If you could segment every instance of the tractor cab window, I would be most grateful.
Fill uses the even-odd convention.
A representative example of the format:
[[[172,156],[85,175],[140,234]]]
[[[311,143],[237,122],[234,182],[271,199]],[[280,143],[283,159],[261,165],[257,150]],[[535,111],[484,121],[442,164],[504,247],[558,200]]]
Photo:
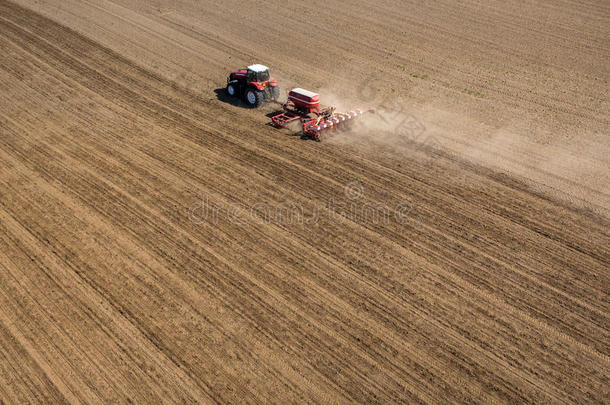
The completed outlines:
[[[265,82],[269,80],[269,72],[268,70],[260,72],[256,72],[251,70],[248,70],[248,80],[251,82]]]

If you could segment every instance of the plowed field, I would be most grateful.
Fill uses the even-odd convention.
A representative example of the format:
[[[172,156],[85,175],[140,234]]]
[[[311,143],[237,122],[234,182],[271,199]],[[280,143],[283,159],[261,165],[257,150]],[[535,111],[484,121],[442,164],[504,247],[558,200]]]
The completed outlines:
[[[125,1],[0,1],[0,403],[131,402],[472,403],[608,403],[610,334],[609,108],[610,6],[605,1],[483,2],[338,1],[180,2]],[[322,99],[350,106],[376,105],[380,112],[362,129],[318,144],[265,125],[274,106],[253,110],[227,98],[222,90],[228,71],[255,62],[268,64],[284,88],[296,85],[320,92]],[[399,117],[414,121],[407,133],[393,122]],[[395,98],[401,105],[382,106]]]

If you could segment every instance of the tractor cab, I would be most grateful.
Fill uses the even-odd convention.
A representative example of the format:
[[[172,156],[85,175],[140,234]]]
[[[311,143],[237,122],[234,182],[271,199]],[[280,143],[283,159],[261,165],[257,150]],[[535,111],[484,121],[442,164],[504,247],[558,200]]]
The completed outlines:
[[[265,65],[256,64],[254,65],[248,66],[246,73],[247,81],[251,83],[253,82],[264,83],[269,82],[270,78],[269,70]]]

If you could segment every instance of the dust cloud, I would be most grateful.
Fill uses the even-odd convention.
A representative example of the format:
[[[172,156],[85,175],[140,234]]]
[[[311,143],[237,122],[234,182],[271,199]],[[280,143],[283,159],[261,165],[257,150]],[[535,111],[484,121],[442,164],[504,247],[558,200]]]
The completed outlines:
[[[325,141],[339,145],[353,144],[361,147],[370,144],[390,146],[397,152],[408,153],[413,150],[404,146],[416,144],[442,150],[458,158],[502,172],[523,181],[536,191],[577,207],[586,209],[607,217],[610,213],[610,149],[599,135],[584,133],[573,136],[570,140],[560,139],[529,117],[516,118],[501,127],[494,127],[457,113],[440,108],[432,103],[423,105],[401,101],[389,102],[385,99],[376,98],[371,104],[345,91],[334,89],[323,89],[319,91],[324,106],[335,106],[339,112],[372,106],[376,111],[372,114],[366,114],[355,122],[349,133],[332,137]]]

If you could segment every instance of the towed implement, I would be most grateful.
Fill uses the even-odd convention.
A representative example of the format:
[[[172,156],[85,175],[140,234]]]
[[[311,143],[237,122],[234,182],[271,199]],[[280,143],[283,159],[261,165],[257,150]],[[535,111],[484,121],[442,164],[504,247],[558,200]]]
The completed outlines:
[[[299,88],[294,88],[288,94],[288,101],[282,105],[283,112],[272,117],[271,119],[274,126],[278,128],[285,128],[292,122],[299,121],[301,125],[303,136],[319,141],[340,132],[342,132],[350,128],[354,120],[367,113],[374,112],[373,108],[358,109],[344,113],[336,112],[335,107],[329,107],[321,108],[319,94]]]

